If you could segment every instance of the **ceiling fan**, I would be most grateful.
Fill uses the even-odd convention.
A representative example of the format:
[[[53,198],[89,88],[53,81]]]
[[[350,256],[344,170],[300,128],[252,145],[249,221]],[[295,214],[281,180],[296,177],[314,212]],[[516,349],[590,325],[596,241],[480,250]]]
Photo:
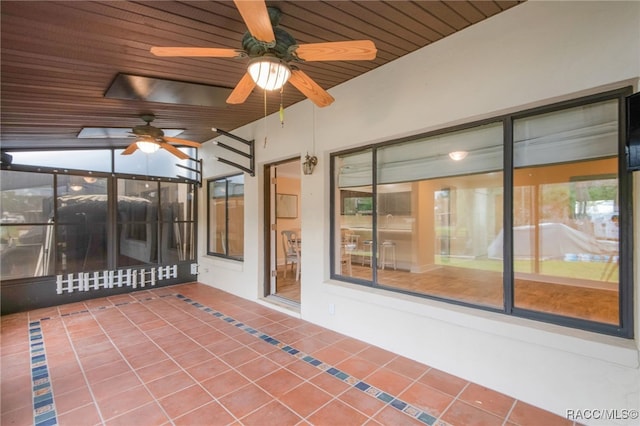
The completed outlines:
[[[149,124],[156,118],[153,114],[145,114],[140,117],[147,124],[135,126],[132,130],[131,135],[137,136],[135,140],[120,154],[125,155],[133,154],[138,149],[146,153],[152,153],[162,148],[181,159],[186,159],[190,156],[176,148],[173,144],[198,148],[201,147],[201,143],[178,138],[165,136],[163,130]]]
[[[263,0],[233,0],[248,29],[242,40],[242,49],[185,47],[151,47],[151,53],[157,56],[174,57],[178,56],[189,57],[250,58],[247,72],[241,79],[227,99],[227,103],[239,104],[245,101],[256,85],[267,90],[278,90],[288,81],[319,107],[329,106],[335,99],[307,75],[297,67],[296,63],[318,61],[357,60],[374,60],[378,51],[371,40],[362,40],[316,43],[298,45],[294,38],[287,32],[278,26],[282,12],[276,7],[267,7]]]

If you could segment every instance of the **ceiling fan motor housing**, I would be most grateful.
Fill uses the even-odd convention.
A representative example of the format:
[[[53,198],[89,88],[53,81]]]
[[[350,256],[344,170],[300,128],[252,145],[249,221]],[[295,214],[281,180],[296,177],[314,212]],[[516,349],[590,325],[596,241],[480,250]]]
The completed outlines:
[[[164,137],[164,133],[162,130],[150,125],[143,125],[133,128],[133,134],[140,136],[148,136],[156,139]]]
[[[287,62],[298,59],[292,55],[290,47],[297,45],[296,40],[286,31],[278,26],[281,16],[281,12],[278,8],[272,7],[267,7],[275,38],[275,44],[266,43],[255,38],[247,31],[244,35],[242,41],[242,47],[249,57],[254,58],[266,55],[270,55]]]

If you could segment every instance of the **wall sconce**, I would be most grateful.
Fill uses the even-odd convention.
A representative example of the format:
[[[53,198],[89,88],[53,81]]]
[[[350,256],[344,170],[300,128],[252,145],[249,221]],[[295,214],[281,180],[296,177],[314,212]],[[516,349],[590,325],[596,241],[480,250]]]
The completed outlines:
[[[314,169],[317,164],[318,160],[316,156],[309,156],[307,152],[307,154],[305,160],[302,165],[303,165],[303,173],[306,175],[310,175],[312,174]]]

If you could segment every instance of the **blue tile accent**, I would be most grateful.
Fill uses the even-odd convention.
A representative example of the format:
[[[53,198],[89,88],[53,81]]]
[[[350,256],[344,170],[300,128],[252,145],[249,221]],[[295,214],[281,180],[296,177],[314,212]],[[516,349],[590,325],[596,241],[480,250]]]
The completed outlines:
[[[424,412],[421,412],[417,417],[418,420],[430,426],[434,424],[436,420],[436,418]]]
[[[338,373],[334,375],[336,376],[336,377],[344,381],[346,381],[350,376],[348,374],[341,371],[338,371]]]
[[[175,294],[176,297],[203,311],[208,313],[238,327],[264,341],[273,345],[277,345],[280,349],[313,366],[348,384],[354,388],[370,395],[426,425],[433,426],[437,419],[433,416],[407,403],[356,378],[297,349],[292,346],[282,342],[249,326],[210,308],[193,301],[180,294]]]
[[[391,401],[391,405],[395,408],[402,411],[408,404],[405,402],[397,399],[393,399],[395,400]]]
[[[362,391],[366,391],[369,387],[370,389],[370,385],[364,382],[360,381],[354,387]]]
[[[329,374],[336,376],[339,372],[340,371],[336,369],[332,367],[325,371]]]
[[[394,401],[394,397],[390,395],[385,392],[380,392],[377,396],[377,398],[387,403],[392,401],[393,399]]]
[[[31,321],[29,325],[30,351],[31,369],[33,398],[34,418],[34,426],[52,426],[57,424],[57,418],[46,358],[43,336],[39,321]]]

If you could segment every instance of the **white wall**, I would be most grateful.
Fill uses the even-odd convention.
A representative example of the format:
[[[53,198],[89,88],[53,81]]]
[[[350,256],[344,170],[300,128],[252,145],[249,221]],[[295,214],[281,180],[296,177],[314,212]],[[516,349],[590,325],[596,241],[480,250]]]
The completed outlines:
[[[320,161],[313,176],[302,176],[302,229],[306,253],[323,253],[322,258],[302,257],[302,318],[372,343],[564,416],[567,409],[640,409],[639,340],[622,339],[376,290],[329,280],[329,153],[350,147],[391,139],[541,105],[632,84],[637,88],[640,71],[640,2],[546,2],[530,1],[330,90],[336,102],[320,110],[305,101],[286,109],[284,129],[276,116],[236,129],[233,133],[256,141],[258,176],[246,178],[246,207],[245,262],[241,264],[200,256],[200,281],[253,300],[262,294],[264,251],[262,209],[262,164],[315,152]],[[221,175],[230,171],[210,159],[217,148],[209,144],[202,150],[205,166],[204,179]],[[206,220],[199,223],[200,242],[199,253],[206,253]],[[640,234],[640,204],[635,196],[636,242]],[[639,331],[638,274],[636,270],[635,327]],[[205,202],[200,203],[200,218],[206,218]],[[583,421],[589,424],[612,424],[616,422]],[[335,305],[335,314],[329,314],[329,304]],[[636,248],[636,266],[640,256]]]

